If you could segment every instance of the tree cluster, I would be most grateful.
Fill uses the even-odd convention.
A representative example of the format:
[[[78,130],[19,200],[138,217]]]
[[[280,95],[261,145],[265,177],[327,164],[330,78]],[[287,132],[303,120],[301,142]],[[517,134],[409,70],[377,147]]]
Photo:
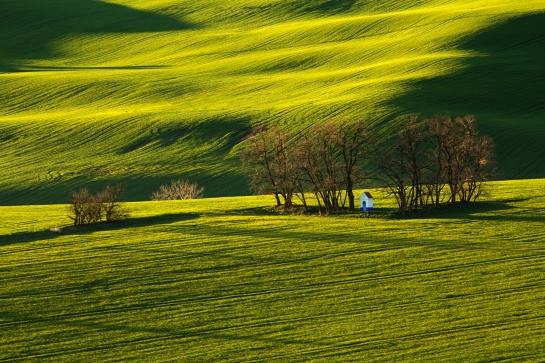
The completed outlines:
[[[125,213],[122,209],[119,201],[125,190],[125,185],[121,183],[113,185],[108,185],[102,190],[95,194],[91,194],[86,187],[78,191],[70,191],[69,196],[70,209],[71,215],[68,217],[73,220],[74,225],[83,225],[97,223],[104,219],[108,222],[111,222],[123,219],[125,217]]]
[[[308,209],[305,192],[310,192],[315,196],[318,202],[319,213],[329,214],[344,208],[348,199],[349,209],[354,210],[355,204],[353,191],[354,180],[360,176],[359,161],[363,155],[368,133],[366,123],[360,120],[348,122],[343,120],[339,120],[316,125],[309,133],[292,134],[275,127],[267,128],[260,126],[253,129],[251,134],[244,140],[244,148],[241,157],[250,179],[250,187],[259,194],[272,193],[275,197],[278,207],[283,206],[284,209],[292,209],[294,196],[301,201],[304,208]]]
[[[494,172],[494,143],[491,137],[478,135],[475,116],[467,115],[463,117],[437,116],[420,121],[415,115],[404,120],[394,139],[378,147],[374,158],[380,177],[386,189],[395,196],[401,214],[430,206],[437,206],[443,203],[451,204],[458,201],[465,203],[476,200],[483,192],[483,183],[491,179]]]
[[[307,210],[306,192],[313,194],[317,201],[320,214],[329,214],[343,209],[348,201],[349,210],[355,210],[354,184],[365,177],[379,180],[384,188],[395,197],[401,214],[429,206],[437,206],[443,203],[467,202],[474,201],[481,195],[483,183],[493,176],[494,143],[490,136],[478,136],[475,117],[468,115],[453,119],[449,116],[438,116],[420,121],[416,115],[403,120],[393,139],[382,138],[382,142],[376,142],[381,138],[370,131],[365,122],[360,120],[353,121],[339,120],[318,124],[308,132],[296,134],[286,132],[276,127],[257,126],[245,140],[241,159],[249,177],[250,187],[258,194],[272,193],[279,208],[292,209],[295,196],[302,202],[303,207]],[[362,173],[364,162],[367,168],[366,176]]]

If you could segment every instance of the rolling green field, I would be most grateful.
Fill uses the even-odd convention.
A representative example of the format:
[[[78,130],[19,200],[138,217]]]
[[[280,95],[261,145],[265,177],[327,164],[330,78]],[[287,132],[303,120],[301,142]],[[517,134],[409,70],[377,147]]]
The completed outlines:
[[[148,200],[152,191],[173,178],[186,177],[205,185],[207,197],[249,194],[239,163],[237,145],[253,125],[264,122],[297,131],[336,116],[365,118],[386,134],[398,116],[414,112],[430,115],[448,113],[455,115],[476,114],[483,132],[496,138],[501,179],[545,178],[543,107],[545,76],[545,0],[428,0],[415,2],[336,0],[287,1],[267,0],[196,1],[184,0],[75,0],[4,0],[0,9],[0,205],[65,203],[68,190],[86,186],[97,189],[113,181],[127,181],[129,200]]]
[[[0,362],[118,361],[251,362],[334,362],[419,362],[511,362],[544,361],[545,348],[545,181],[537,180],[493,183],[490,196],[478,205],[405,220],[361,217],[360,213],[327,217],[268,214],[273,197],[235,197],[172,202],[148,202],[128,203],[133,219],[116,224],[64,229],[62,234],[51,232],[50,228],[67,226],[66,205],[1,207],[0,256]],[[394,202],[376,193],[376,215],[392,207]]]
[[[542,123],[545,108],[545,0],[425,0],[419,1],[297,0],[1,0],[0,13],[0,362],[182,361],[187,362],[373,362],[489,362],[543,361],[545,357],[545,130]],[[398,117],[409,114],[476,114],[482,133],[495,137],[501,179],[514,179],[491,183],[491,194],[474,206],[456,207],[403,220],[388,218],[396,202],[374,190],[376,210],[367,218],[358,212],[328,217],[271,214],[271,196],[248,197],[249,192],[238,158],[240,142],[254,125],[267,122],[297,132],[334,117],[365,118],[383,135],[390,135]],[[126,182],[131,218],[123,222],[71,228],[66,204],[69,190],[85,186],[94,191],[116,181]],[[160,185],[181,176],[206,186],[205,199],[173,202],[146,202]]]

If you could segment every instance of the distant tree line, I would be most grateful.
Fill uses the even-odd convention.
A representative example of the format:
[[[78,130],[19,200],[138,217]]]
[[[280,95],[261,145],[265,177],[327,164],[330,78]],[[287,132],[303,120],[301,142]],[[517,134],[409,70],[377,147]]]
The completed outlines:
[[[241,159],[249,177],[249,185],[257,194],[273,193],[277,206],[289,210],[294,206],[294,198],[299,200],[304,209],[308,211],[307,194],[314,195],[317,201],[320,215],[339,211],[344,208],[355,210],[355,200],[353,189],[356,182],[366,179],[378,179],[385,190],[395,197],[399,212],[403,215],[407,212],[442,204],[465,203],[476,200],[482,194],[483,184],[494,175],[494,143],[491,137],[478,135],[475,116],[469,115],[463,117],[437,116],[420,121],[417,116],[406,117],[399,125],[393,138],[381,138],[377,132],[372,132],[364,120],[337,120],[319,124],[307,132],[291,133],[276,127],[256,126],[245,140]]]

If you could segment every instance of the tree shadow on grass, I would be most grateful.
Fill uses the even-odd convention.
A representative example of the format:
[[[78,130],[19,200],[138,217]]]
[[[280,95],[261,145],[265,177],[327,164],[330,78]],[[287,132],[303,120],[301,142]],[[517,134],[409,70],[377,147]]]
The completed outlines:
[[[20,1],[0,1],[0,68],[0,72],[11,72],[21,70],[24,66],[24,60],[53,58],[58,55],[53,47],[53,43],[71,34],[131,33],[188,30],[196,26],[178,18],[136,9],[97,0],[71,0],[37,1],[22,0]]]
[[[334,212],[327,216],[323,215],[324,223],[329,219],[372,219],[393,220],[430,219],[456,219],[502,221],[510,221],[545,222],[545,209],[543,215],[538,214],[534,215],[501,212],[512,212],[520,207],[511,205],[514,203],[521,203],[530,199],[509,199],[511,200],[493,201],[482,201],[465,204],[461,203],[453,205],[441,205],[438,207],[431,207],[411,212],[406,212],[404,217],[398,212],[397,208],[389,207],[378,207],[369,212],[341,210],[343,211]],[[314,216],[320,216],[318,207],[312,206],[305,212],[302,207],[289,211],[285,211],[280,207],[266,206],[268,207],[259,207],[243,208],[234,210],[220,211],[224,215],[256,217],[263,216],[295,216],[299,215]]]
[[[101,231],[113,231],[134,228],[148,227],[154,225],[167,224],[198,219],[201,215],[194,213],[181,213],[177,214],[167,214],[145,217],[128,218],[125,220],[114,222],[101,222],[96,224],[80,226],[69,226],[53,230],[47,230],[32,232],[21,232],[8,235],[0,235],[0,247],[16,244],[40,241],[49,240],[68,235],[82,235],[89,234]]]
[[[244,208],[233,210],[226,211],[225,214],[231,215],[244,216],[250,216],[248,217],[257,216],[272,216],[281,214],[279,213],[272,207],[251,207],[249,208]]]
[[[545,222],[545,209],[539,209],[540,213],[530,214],[526,211],[519,212],[515,209],[521,209],[521,206],[514,206],[513,203],[523,203],[529,201],[529,198],[520,198],[516,199],[509,199],[498,201],[479,201],[466,204],[460,203],[452,205],[443,204],[438,207],[432,207],[411,212],[407,212],[403,217],[396,208],[384,207],[375,208],[371,211],[367,212],[342,210],[344,211],[335,212],[328,216],[323,217],[326,224],[328,218],[343,219],[372,219],[393,220],[430,219],[454,219],[515,222],[519,221],[524,222]],[[306,214],[302,212],[302,209],[294,212],[283,212],[281,208],[267,207],[259,207],[239,209],[225,212],[225,214],[241,216],[260,216],[301,215],[318,216],[319,212],[317,207],[311,206]]]
[[[478,118],[482,133],[492,135],[496,141],[498,165],[503,177],[508,179],[525,178],[540,178],[545,176],[545,150],[542,146],[542,141],[545,137],[545,130],[543,123],[545,88],[545,13],[538,13],[512,19],[501,24],[484,30],[459,45],[461,49],[470,51],[473,55],[467,58],[463,69],[450,75],[422,80],[413,84],[413,90],[392,100],[392,104],[405,113],[422,113],[427,116],[435,114],[448,113],[455,115],[473,114]]]
[[[513,205],[513,203],[522,203],[530,199],[513,199],[497,201],[482,201],[465,204],[461,203],[453,205],[443,205],[414,212],[407,212],[404,218],[401,217],[399,213],[395,212],[391,214],[394,218],[402,219],[441,219],[445,220],[450,219],[459,219],[471,221],[524,222],[536,222],[538,223],[545,222],[545,209],[540,210],[541,213],[531,214],[522,207]]]
[[[477,202],[465,204],[464,203],[450,204],[445,204],[435,207],[430,207],[428,208],[406,213],[405,219],[469,219],[472,215],[480,213],[487,213],[505,211],[516,208],[509,205],[507,201],[495,201],[493,202]],[[396,217],[401,218],[400,214],[397,212],[393,212]]]

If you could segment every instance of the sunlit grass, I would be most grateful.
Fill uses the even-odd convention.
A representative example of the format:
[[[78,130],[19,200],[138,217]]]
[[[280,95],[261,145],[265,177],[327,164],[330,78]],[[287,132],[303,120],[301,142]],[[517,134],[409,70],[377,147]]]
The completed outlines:
[[[475,114],[486,132],[496,138],[502,177],[544,177],[543,132],[543,0],[501,0],[364,1],[176,0],[54,1],[20,0],[3,4],[0,27],[0,205],[66,203],[68,190],[87,186],[96,190],[113,181],[127,181],[129,200],[146,200],[161,184],[182,176],[205,185],[207,197],[248,194],[237,156],[237,144],[254,124],[268,121],[296,131],[334,116],[363,117],[387,131],[392,118],[409,112]],[[545,186],[542,179],[496,183],[481,205],[420,215],[404,220],[375,218],[393,209],[395,202],[376,193],[376,213],[365,219],[360,213],[325,217],[270,214],[271,197],[216,198],[179,202],[128,202],[131,218],[123,223],[71,228],[66,205],[0,206],[0,361],[185,361],[189,362],[292,361],[539,361],[543,359],[545,230]]]
[[[404,220],[373,218],[362,218],[360,214],[325,217],[270,214],[267,209],[273,202],[273,197],[215,198],[189,201],[128,203],[133,218],[125,222],[70,229],[65,206],[36,206],[0,207],[3,223],[0,232],[0,254],[2,259],[0,361],[95,361],[98,355],[102,361],[128,360],[139,361],[334,361],[456,361],[473,362],[502,359],[538,361],[542,359],[545,286],[543,282],[545,201],[543,180],[492,183],[491,194],[481,204]],[[374,191],[378,211],[393,207],[393,202]],[[61,235],[48,230],[53,227],[64,227]]]

